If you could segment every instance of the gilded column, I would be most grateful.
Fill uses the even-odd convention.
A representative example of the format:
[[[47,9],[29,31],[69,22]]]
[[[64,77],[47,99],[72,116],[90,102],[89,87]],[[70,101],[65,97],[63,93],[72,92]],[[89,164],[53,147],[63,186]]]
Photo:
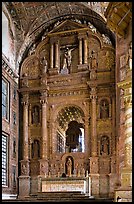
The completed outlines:
[[[59,47],[58,40],[55,44],[55,68],[59,68]]]
[[[87,38],[84,38],[84,64],[87,64]]]
[[[112,134],[113,136],[111,137],[115,139],[113,140],[111,146],[112,144],[112,154],[116,155],[115,154],[116,148],[115,143],[116,145],[116,142],[115,133],[116,135],[115,130],[115,96],[113,93],[112,98]],[[110,112],[109,115],[111,115]]]
[[[96,97],[97,99],[96,92],[96,87],[91,87],[90,97],[91,101],[91,139],[92,143],[91,148],[91,156],[97,156],[97,138],[96,123],[96,112],[97,114],[96,109],[97,109],[96,106]]]
[[[132,91],[131,89],[133,88],[128,89],[130,90],[126,89],[124,95],[125,93],[125,167],[131,167],[132,165]],[[131,94],[130,95],[127,93],[131,92]]]
[[[24,196],[29,196],[30,194],[30,178],[29,174],[30,172],[29,153],[28,135],[28,101],[29,97],[27,93],[25,94],[23,94],[22,102],[23,106],[23,143],[22,147],[23,151],[23,160],[19,161],[21,162],[21,174],[18,179],[19,183],[18,182],[19,188],[19,196],[21,199],[26,197]]]
[[[29,106],[29,124],[30,126],[32,121],[31,120],[31,103]]]
[[[90,151],[89,144],[89,139],[90,141],[89,134],[89,117],[85,117],[85,138],[86,136],[85,141],[85,151],[88,156],[90,156],[90,152],[88,151]]]
[[[82,38],[79,38],[79,63],[81,66],[82,62]]]
[[[99,164],[98,157],[97,152],[98,154],[97,148],[98,150],[97,139],[97,120],[96,122],[97,116],[96,118],[97,111],[97,107],[96,102],[97,96],[96,89],[96,85],[90,85],[91,91],[90,90],[91,107],[91,126],[90,124],[91,132],[91,138],[90,142],[91,152],[90,163],[90,173],[92,185],[91,187],[92,189],[92,195],[94,195],[99,196],[100,188],[99,189],[100,184],[99,173],[98,175],[99,169]]]
[[[132,73],[130,69],[129,72],[129,77],[125,80],[118,83],[118,87],[124,89],[124,93],[125,111],[125,141],[124,158],[124,166],[121,171],[121,186],[129,188],[132,187]]]
[[[52,42],[51,41],[50,48],[50,67],[53,68],[54,64],[53,62],[54,58],[53,60],[54,50],[54,46]]]
[[[23,160],[27,160],[29,159],[28,152],[28,94],[26,94],[24,95],[23,96],[22,102],[23,106]]]
[[[57,130],[56,132],[57,128],[56,129],[57,125],[55,120],[54,122],[52,119],[51,124],[51,132],[52,144],[51,142],[52,149],[52,153],[55,154],[57,150]]]
[[[47,159],[47,149],[48,151],[47,144],[48,139],[47,136],[47,103],[46,99],[41,99],[40,101],[42,105],[42,159]]]

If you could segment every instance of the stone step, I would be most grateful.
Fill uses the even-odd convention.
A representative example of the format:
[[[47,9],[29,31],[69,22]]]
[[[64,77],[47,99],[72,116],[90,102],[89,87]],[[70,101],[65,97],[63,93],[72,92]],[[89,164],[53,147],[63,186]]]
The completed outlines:
[[[7,201],[3,200],[4,203],[4,201],[7,202],[113,202],[113,200],[112,199],[104,198],[95,198],[91,196],[91,197],[80,192],[39,192],[36,194],[30,194],[30,196],[26,197],[23,199],[17,198],[19,199],[9,200]]]

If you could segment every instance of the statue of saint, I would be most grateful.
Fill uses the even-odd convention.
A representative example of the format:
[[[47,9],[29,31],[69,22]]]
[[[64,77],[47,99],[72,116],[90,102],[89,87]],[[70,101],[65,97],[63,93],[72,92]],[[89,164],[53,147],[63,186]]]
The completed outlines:
[[[38,124],[39,122],[39,111],[37,106],[35,106],[34,109],[32,116],[32,120],[33,124]]]
[[[47,60],[46,60],[45,56],[41,59],[41,63],[42,67],[41,68],[42,74],[45,74],[47,72],[48,64]]]
[[[32,146],[32,157],[35,159],[39,158],[39,141],[38,140],[34,140],[34,142]]]
[[[22,164],[21,169],[21,173],[25,175],[27,174],[27,169],[26,164]]]
[[[70,178],[72,171],[72,162],[71,158],[68,158],[68,160],[66,164],[67,166],[67,174]]]
[[[131,41],[129,48],[126,58],[126,63],[128,64],[130,71],[132,68],[132,43]]]
[[[108,110],[109,112],[108,107],[108,106],[104,100],[103,102],[100,106],[100,118],[104,119],[102,118],[108,118],[109,115]]]
[[[96,56],[96,52],[93,50],[91,54],[91,69],[93,69],[97,68],[97,61]]]
[[[103,136],[101,139],[101,155],[108,155],[109,153],[109,140],[107,136]]]

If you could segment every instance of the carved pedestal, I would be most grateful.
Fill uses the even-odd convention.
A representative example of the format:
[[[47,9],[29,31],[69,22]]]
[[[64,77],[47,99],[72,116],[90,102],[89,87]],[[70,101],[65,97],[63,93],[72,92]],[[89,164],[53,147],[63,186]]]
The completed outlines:
[[[42,159],[38,162],[40,162],[40,175],[44,175],[47,176],[49,172],[48,165],[48,161],[43,159]]]
[[[81,71],[79,72],[83,71],[87,71],[88,69],[88,64],[81,64],[79,65],[78,66],[78,71]]]
[[[91,180],[91,195],[95,197],[99,197],[99,176],[101,175],[97,174],[90,174]]]
[[[99,181],[98,166],[98,157],[91,157],[90,160],[90,170],[91,184],[91,195],[97,197],[99,197]]]
[[[50,76],[51,75],[57,75],[59,73],[59,69],[57,68],[53,68],[48,70]]]
[[[113,198],[114,196],[114,192],[117,181],[117,174],[113,173],[110,173],[109,176],[109,198]]]
[[[24,198],[29,196],[30,192],[30,176],[20,176],[19,179],[19,198],[23,198],[24,200]]]
[[[29,196],[30,192],[30,183],[29,168],[29,161],[27,160],[22,160],[21,163],[21,176],[19,176],[19,198],[24,198],[28,196]]]

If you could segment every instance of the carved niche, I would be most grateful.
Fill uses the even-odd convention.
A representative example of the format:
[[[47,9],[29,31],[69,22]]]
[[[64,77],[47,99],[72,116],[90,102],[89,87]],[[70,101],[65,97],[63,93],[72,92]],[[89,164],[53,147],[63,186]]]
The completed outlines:
[[[100,119],[104,119],[109,118],[109,103],[107,99],[102,99],[100,102]]]
[[[32,124],[36,124],[37,125],[40,121],[40,113],[39,106],[36,105],[32,107],[32,113],[31,111],[32,120]]]
[[[109,155],[110,153],[110,146],[109,137],[105,135],[101,137],[100,142],[100,155],[105,156]]]
[[[31,145],[32,145],[31,151],[31,155],[33,159],[37,159],[40,158],[40,144],[38,139],[35,139]]]

